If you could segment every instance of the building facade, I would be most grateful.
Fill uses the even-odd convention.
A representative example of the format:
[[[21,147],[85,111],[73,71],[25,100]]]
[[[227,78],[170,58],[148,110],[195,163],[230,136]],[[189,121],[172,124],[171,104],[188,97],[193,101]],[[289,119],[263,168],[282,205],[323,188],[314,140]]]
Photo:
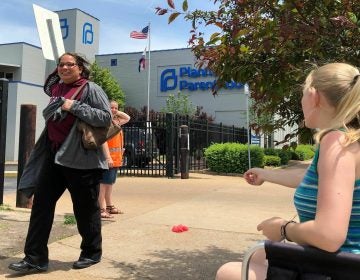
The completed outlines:
[[[43,59],[42,48],[23,42],[6,44],[0,44],[0,78],[5,78],[9,81],[8,92],[6,142],[5,161],[18,161],[19,137],[19,132],[21,109],[21,105],[36,105],[36,124],[35,139],[39,137],[45,125],[42,115],[42,111],[49,102],[49,97],[43,93],[43,85],[47,75],[56,69],[56,62]],[[85,55],[89,61],[93,62],[99,50],[99,20],[84,12],[78,9],[57,11],[59,16],[61,29],[66,52],[76,52]]]
[[[126,96],[126,105],[139,109],[148,105],[151,110],[160,111],[165,107],[167,99],[171,93],[176,96],[179,92],[188,96],[191,103],[213,117],[216,122],[240,127],[247,126],[247,96],[244,91],[244,87],[241,83],[230,82],[213,97],[211,89],[214,85],[216,78],[210,71],[196,68],[196,60],[190,49],[155,50],[147,54],[145,70],[141,71],[139,61],[143,54],[141,52],[109,54],[99,54],[99,34],[100,20],[78,9],[58,11],[63,39],[66,52],[75,52],[85,55],[90,62],[96,61],[100,67],[108,68],[120,85]],[[49,99],[43,92],[43,83],[46,78],[56,67],[56,62],[43,59],[42,48],[22,42],[0,45],[0,78],[5,78],[9,80],[5,161],[18,161],[20,115],[21,105],[26,104],[36,105],[36,140],[40,135],[45,125],[42,115],[42,111],[48,103]]]
[[[210,70],[198,69],[194,66],[196,61],[191,49],[178,49],[151,51],[150,56],[150,64],[147,56],[145,71],[139,71],[139,63],[142,53],[128,53],[116,54],[96,55],[96,61],[102,68],[108,68],[114,77],[116,78],[126,95],[126,105],[131,107],[140,108],[148,105],[149,98],[149,108],[160,112],[166,105],[166,101],[170,94],[177,96],[179,92],[188,96],[191,103],[196,107],[202,107],[202,110],[215,119],[215,122],[221,122],[227,125],[246,126],[247,121],[246,117],[247,103],[243,84],[232,82],[227,84],[226,88],[220,90],[216,96],[212,96],[212,87],[214,86],[216,78]],[[150,80],[148,75],[150,70]]]

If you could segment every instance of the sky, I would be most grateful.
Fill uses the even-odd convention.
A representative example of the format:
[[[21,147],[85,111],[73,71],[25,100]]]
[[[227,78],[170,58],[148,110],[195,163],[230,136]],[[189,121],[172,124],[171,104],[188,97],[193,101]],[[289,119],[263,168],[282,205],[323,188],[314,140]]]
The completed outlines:
[[[168,22],[168,15],[159,16],[155,14],[155,6],[167,7],[167,0],[46,0],[0,0],[0,44],[19,42],[24,42],[41,47],[32,5],[35,4],[50,11],[54,11],[77,8],[87,13],[100,20],[99,54],[106,54],[136,52],[143,51],[147,44],[147,40],[131,39],[129,35],[131,31],[139,31],[150,22],[151,28],[151,37],[150,44],[151,50],[157,50],[183,48],[189,47],[187,43],[190,37],[191,24],[180,17],[169,25]],[[189,0],[189,9],[213,10],[215,7],[212,0]],[[174,0],[175,5],[180,8],[182,4],[182,0]],[[214,31],[209,30],[209,36]]]

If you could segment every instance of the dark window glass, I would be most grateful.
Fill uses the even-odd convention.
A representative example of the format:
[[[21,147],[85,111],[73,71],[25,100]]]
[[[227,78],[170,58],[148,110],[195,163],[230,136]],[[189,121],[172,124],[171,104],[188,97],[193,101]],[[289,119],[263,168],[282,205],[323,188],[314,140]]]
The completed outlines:
[[[111,59],[111,66],[117,66],[117,59]]]
[[[12,79],[13,81],[13,73],[6,73],[6,74],[5,78],[11,81]]]

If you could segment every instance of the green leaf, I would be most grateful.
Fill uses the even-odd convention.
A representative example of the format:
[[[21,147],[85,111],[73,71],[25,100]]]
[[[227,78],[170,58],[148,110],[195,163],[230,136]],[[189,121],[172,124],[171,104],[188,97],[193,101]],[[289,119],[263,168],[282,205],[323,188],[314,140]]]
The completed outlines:
[[[215,33],[213,33],[210,38],[210,41],[214,41],[215,39],[219,40],[218,36],[221,34],[218,32]]]
[[[249,51],[249,47],[244,45],[243,43],[240,47],[240,51],[243,52],[247,53]]]
[[[177,18],[180,14],[179,12],[174,12],[176,13],[173,13],[169,16],[168,23],[169,24]]]
[[[188,9],[188,4],[187,0],[184,0],[182,6],[183,11],[186,12]]]
[[[242,36],[246,35],[250,32],[249,31],[248,29],[243,29],[239,30],[236,34],[234,38],[235,39],[237,40],[238,39]]]
[[[354,13],[350,12],[348,12],[348,16],[351,22],[354,22],[352,23],[357,24],[358,20],[356,15]]]

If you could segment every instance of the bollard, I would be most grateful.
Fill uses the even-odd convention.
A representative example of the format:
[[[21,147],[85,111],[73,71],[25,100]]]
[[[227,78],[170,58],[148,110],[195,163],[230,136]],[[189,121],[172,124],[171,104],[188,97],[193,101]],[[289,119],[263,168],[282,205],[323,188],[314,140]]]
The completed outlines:
[[[35,144],[35,139],[36,117],[36,106],[34,105],[24,104],[26,105],[21,105],[20,125],[19,142],[18,163],[18,167],[17,188],[26,163]],[[16,207],[25,208],[31,208],[32,198],[29,199],[22,193],[17,189],[16,203]]]
[[[7,114],[8,98],[8,80],[1,77],[0,82],[0,204],[3,204],[4,184],[5,161],[6,145]]]
[[[180,163],[181,179],[189,179],[189,152],[190,148],[189,137],[189,130],[188,126],[184,125],[180,125]]]

